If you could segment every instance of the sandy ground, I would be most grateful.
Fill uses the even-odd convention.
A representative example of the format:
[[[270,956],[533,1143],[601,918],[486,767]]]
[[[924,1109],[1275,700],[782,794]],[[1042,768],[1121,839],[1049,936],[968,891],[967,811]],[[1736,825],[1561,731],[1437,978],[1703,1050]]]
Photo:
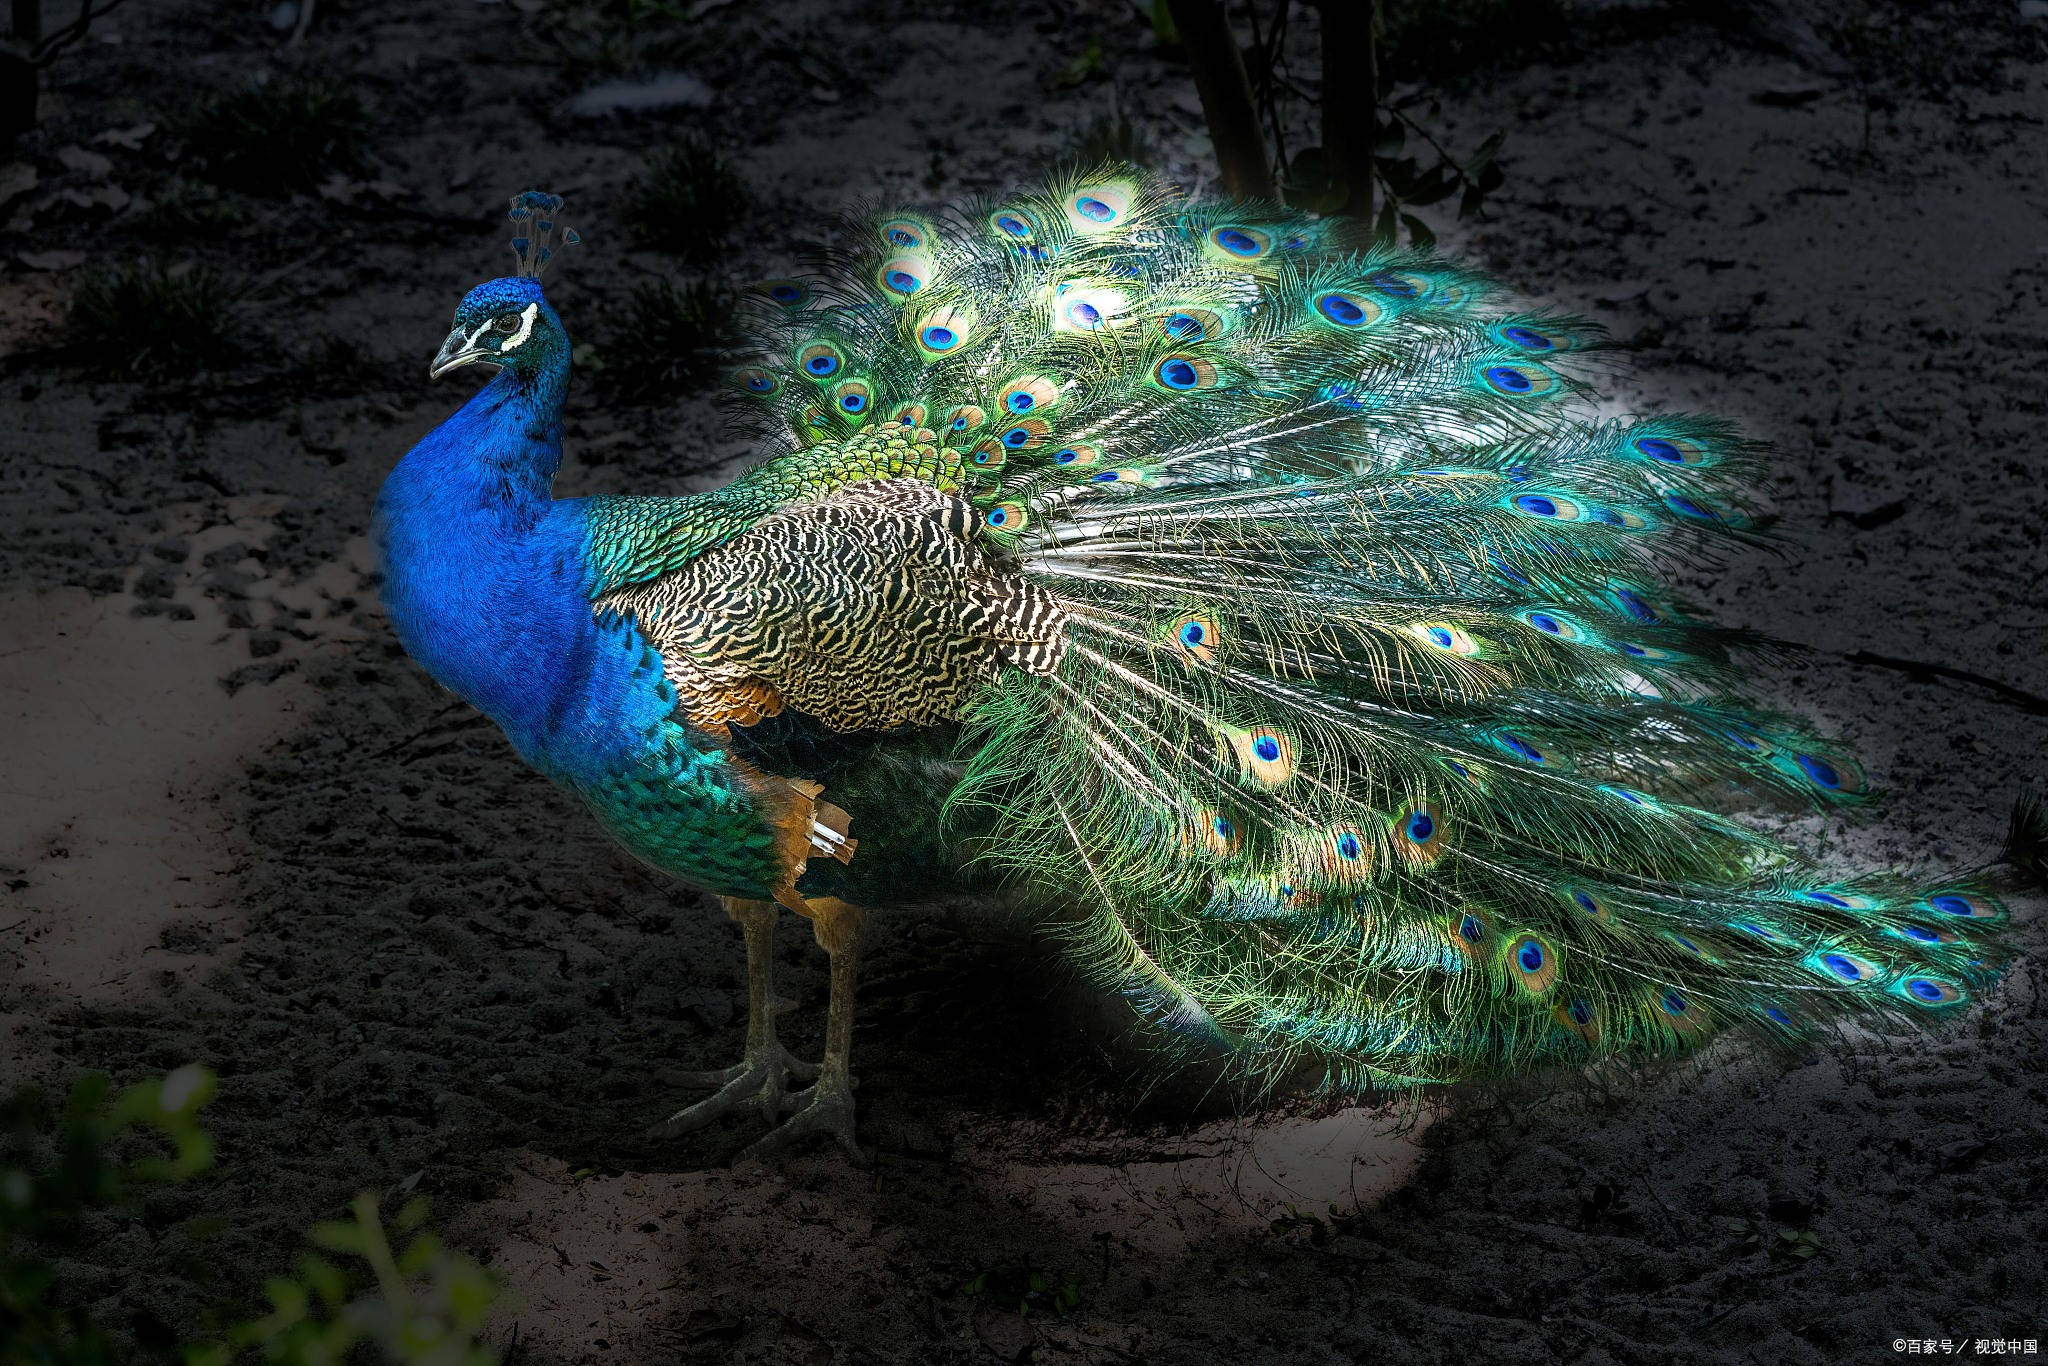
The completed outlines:
[[[302,47],[285,50],[255,6],[134,2],[56,69],[45,128],[13,154],[40,182],[5,205],[0,459],[0,1082],[100,1067],[126,1079],[198,1059],[220,1071],[220,1173],[114,1225],[65,1271],[72,1292],[118,1324],[178,1326],[288,1264],[300,1228],[366,1187],[430,1194],[439,1224],[498,1269],[516,1298],[498,1330],[524,1363],[1126,1361],[1864,1362],[1892,1357],[1894,1338],[2048,1338],[2048,1015],[2041,944],[1957,1032],[1783,1066],[1724,1048],[1677,1076],[1452,1091],[1417,1112],[1300,1101],[1241,1116],[1194,1080],[1162,1083],[1024,924],[969,904],[878,916],[856,1042],[869,1171],[819,1151],[773,1171],[728,1169],[745,1124],[664,1143],[640,1135],[678,1099],[673,1077],[738,1051],[742,950],[724,918],[630,863],[401,655],[377,612],[362,535],[377,482],[463,395],[420,378],[459,292],[502,265],[492,206],[529,183],[566,192],[594,243],[550,288],[573,331],[617,343],[626,292],[665,263],[619,246],[621,195],[644,155],[685,125],[711,131],[742,167],[756,202],[721,274],[766,275],[851,195],[946,196],[1004,183],[1116,101],[1179,174],[1198,178],[1207,151],[1186,82],[1121,4],[715,7],[684,64],[715,90],[711,106],[633,121],[572,119],[561,106],[589,82],[537,57],[538,4],[323,3]],[[1508,127],[1507,182],[1483,222],[1446,227],[1447,241],[1540,299],[1594,312],[1636,353],[1618,404],[1725,412],[1780,447],[1776,496],[1796,543],[1687,588],[1730,620],[1815,647],[1768,688],[1856,742],[1893,797],[1873,824],[1810,830],[1844,860],[1949,868],[1989,857],[2017,789],[2048,771],[2047,527],[2048,24],[1991,1],[1901,10],[1766,10],[1747,28],[1577,10],[1566,42],[1445,90],[1441,126],[1455,146]],[[254,204],[244,226],[169,244],[252,289],[242,311],[273,356],[331,338],[353,362],[330,383],[284,382],[273,358],[212,383],[154,389],[89,379],[41,352],[73,277],[53,250],[111,259],[151,248],[140,203],[110,216],[97,187],[157,185],[175,139],[92,140],[175,114],[193,84],[304,68],[358,82],[385,122],[377,189]],[[736,457],[702,398],[630,407],[586,383],[572,401],[562,493],[681,490],[726,478]],[[825,982],[809,937],[785,926],[782,977],[801,1002],[787,1035],[815,1047]],[[1730,1218],[1817,1236],[1811,1261],[1769,1257],[1727,1229]],[[211,1283],[187,1274],[185,1220],[217,1215]],[[1848,660],[1858,651],[1967,670],[2007,692]],[[1104,73],[1071,90],[1053,84],[1093,32],[1109,54]],[[1015,1312],[1032,1271],[1076,1302]]]

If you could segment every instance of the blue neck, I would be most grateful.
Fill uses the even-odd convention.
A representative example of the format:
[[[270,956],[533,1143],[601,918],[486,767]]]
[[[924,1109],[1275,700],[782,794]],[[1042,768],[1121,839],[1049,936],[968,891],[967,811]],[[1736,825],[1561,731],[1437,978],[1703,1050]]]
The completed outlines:
[[[524,756],[544,769],[561,770],[566,756],[590,751],[591,712],[610,675],[584,586],[583,548],[570,520],[551,516],[552,482],[562,460],[559,418],[570,369],[566,355],[557,355],[544,370],[523,374],[507,368],[415,447],[389,476],[378,499],[374,530],[385,572],[383,595],[394,626],[407,650],[439,680],[498,722]]]

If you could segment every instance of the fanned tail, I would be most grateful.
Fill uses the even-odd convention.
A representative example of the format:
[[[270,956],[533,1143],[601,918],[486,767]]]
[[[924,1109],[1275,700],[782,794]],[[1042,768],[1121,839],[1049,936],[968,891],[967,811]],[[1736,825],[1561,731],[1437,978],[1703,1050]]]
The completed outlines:
[[[879,420],[935,431],[944,448],[935,481],[971,502],[989,553],[1055,598],[1070,624],[1063,655],[1042,673],[1007,671],[969,720],[969,767],[951,808],[987,834],[985,855],[1043,893],[1094,907],[1075,952],[1149,1016],[1267,1076],[1320,1057],[1336,1085],[1414,1084],[1619,1052],[1678,1053],[1730,1025],[1794,1044],[1846,1021],[1923,1021],[1957,1011],[1995,972],[2007,912],[1979,875],[1924,885],[1885,872],[1842,878],[1727,814],[1762,801],[1827,809],[1861,801],[1868,783],[1852,756],[1743,697],[1745,673],[1771,643],[1709,624],[1669,584],[1768,534],[1761,449],[1707,417],[1602,418],[1590,400],[1604,360],[1600,330],[1582,320],[1522,308],[1488,280],[1431,254],[1364,246],[1344,226],[1256,205],[1189,202],[1129,167],[1101,167],[943,219],[888,212],[855,227],[818,276],[764,287],[764,355],[734,378],[759,427],[822,443]],[[2035,800],[2016,813],[2008,860],[2041,877],[2048,820]]]

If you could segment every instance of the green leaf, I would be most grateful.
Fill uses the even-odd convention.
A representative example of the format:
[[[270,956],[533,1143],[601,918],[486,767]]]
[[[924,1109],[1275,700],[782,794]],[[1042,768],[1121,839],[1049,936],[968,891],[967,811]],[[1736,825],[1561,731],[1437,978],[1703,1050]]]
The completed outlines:
[[[314,1225],[306,1233],[307,1240],[329,1251],[362,1256],[367,1250],[367,1243],[362,1228],[354,1222],[326,1221]]]
[[[1168,0],[1152,0],[1150,19],[1151,29],[1155,42],[1161,47],[1175,47],[1180,45],[1181,39],[1173,20]]]
[[[1416,247],[1426,249],[1435,245],[1436,237],[1434,233],[1425,222],[1411,214],[1402,213],[1399,220],[1408,230],[1412,242]]]
[[[1082,53],[1059,71],[1052,82],[1055,89],[1066,89],[1079,86],[1101,71],[1103,63],[1103,53],[1099,38],[1092,33],[1087,39]]]
[[[1398,201],[1390,195],[1382,207],[1375,222],[1374,237],[1380,243],[1392,246],[1396,237],[1396,218]]]

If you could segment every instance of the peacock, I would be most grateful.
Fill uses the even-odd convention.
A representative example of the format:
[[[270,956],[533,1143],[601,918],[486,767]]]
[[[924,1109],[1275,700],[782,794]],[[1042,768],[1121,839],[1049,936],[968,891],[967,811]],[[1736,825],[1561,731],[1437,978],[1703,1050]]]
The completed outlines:
[[[374,511],[388,617],[406,648],[641,862],[720,898],[748,948],[749,1019],[741,1062],[690,1080],[713,1093],[655,1127],[674,1135],[746,1108],[772,1124],[751,1155],[822,1133],[857,1157],[850,1062],[858,941],[867,908],[957,889],[1004,888],[1041,910],[1094,981],[1126,998],[1162,1041],[1254,1085],[1310,1073],[1335,1090],[1416,1088],[1484,1075],[1683,1054],[1725,1030],[1796,1048],[1841,1027],[1941,1023],[1965,1009],[2009,955],[2007,892],[2044,876],[2042,807],[2022,799],[2001,865],[1925,882],[1888,871],[1836,873],[1739,812],[1863,805],[1870,780],[1845,748],[1743,695],[1750,668],[1788,646],[1708,622],[1670,583],[1770,534],[1762,446],[1711,416],[1604,416],[1594,386],[1611,364],[1597,325],[1520,304],[1497,283],[1438,254],[1377,243],[1350,221],[1187,195],[1136,166],[1069,166],[1018,192],[938,212],[875,210],[845,219],[806,275],[766,282],[733,305],[750,340],[725,396],[762,457],[725,486],[699,495],[553,498],[572,343],[541,287],[563,201],[534,190],[512,200],[516,271],[469,291],[430,373],[484,364],[497,374],[395,466]],[[807,1065],[778,1041],[771,950],[781,909],[807,919],[831,966],[823,1061]]]

